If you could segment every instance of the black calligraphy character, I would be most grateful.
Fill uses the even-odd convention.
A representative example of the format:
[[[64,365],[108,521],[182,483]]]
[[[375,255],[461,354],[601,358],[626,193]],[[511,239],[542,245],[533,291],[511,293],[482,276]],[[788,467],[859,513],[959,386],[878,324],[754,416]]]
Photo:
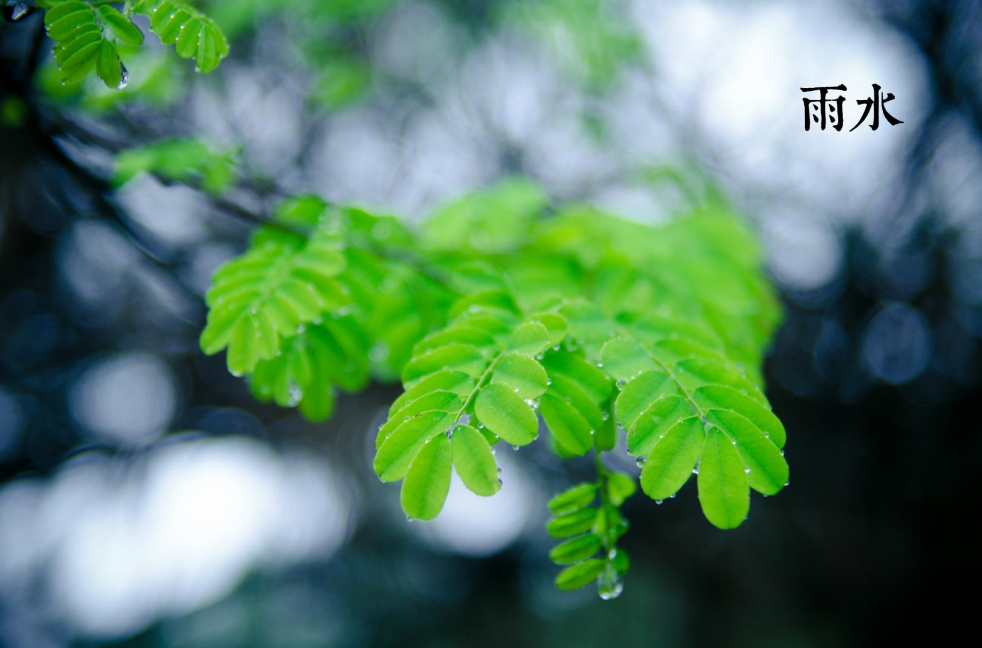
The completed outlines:
[[[904,123],[904,122],[892,116],[886,109],[885,104],[895,98],[894,93],[881,93],[881,87],[877,84],[873,84],[874,95],[866,100],[857,100],[857,104],[864,104],[865,108],[860,120],[849,132],[853,131],[863,123],[872,109],[873,111],[873,116],[870,128],[875,131],[879,125],[879,115],[881,108],[885,118],[890,125],[895,125]]]
[[[835,130],[841,131],[843,124],[843,103],[845,99],[842,95],[834,99],[828,99],[827,94],[830,90],[847,91],[845,84],[832,87],[801,88],[801,92],[808,92],[819,91],[819,99],[803,98],[804,108],[805,130],[809,132],[811,121],[820,122],[820,130],[825,130],[827,117]]]

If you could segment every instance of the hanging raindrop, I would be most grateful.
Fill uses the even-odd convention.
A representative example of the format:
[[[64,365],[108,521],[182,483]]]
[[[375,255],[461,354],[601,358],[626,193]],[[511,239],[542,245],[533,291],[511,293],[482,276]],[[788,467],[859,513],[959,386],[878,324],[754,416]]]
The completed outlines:
[[[13,21],[18,21],[28,13],[29,8],[26,4],[22,3],[16,3],[13,7],[10,12],[10,19]]]
[[[116,89],[120,90],[124,89],[128,86],[129,78],[128,71],[124,64],[120,63],[121,77]]]
[[[607,562],[598,581],[598,592],[601,599],[606,600],[611,600],[618,597],[623,592],[623,582],[620,575],[617,571],[612,562]]]

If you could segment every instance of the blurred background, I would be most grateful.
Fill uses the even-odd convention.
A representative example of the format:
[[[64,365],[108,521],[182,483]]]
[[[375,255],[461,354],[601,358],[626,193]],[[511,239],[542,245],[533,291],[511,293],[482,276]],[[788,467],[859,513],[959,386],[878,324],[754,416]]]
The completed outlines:
[[[161,46],[123,55],[132,80],[126,90],[59,86],[37,13],[11,21],[14,2],[1,1],[7,21],[0,23],[0,646],[42,648],[70,646],[315,648],[323,646],[862,646],[888,644],[928,628],[935,638],[970,626],[974,608],[970,592],[980,564],[969,522],[982,494],[982,437],[979,422],[982,285],[982,3],[971,0],[743,1],[567,0],[210,0],[197,3],[218,19],[234,46],[217,72],[203,77]],[[663,507],[637,496],[625,508],[633,527],[622,542],[634,561],[623,596],[613,601],[555,590],[544,525],[547,496],[589,473],[589,462],[563,465],[542,448],[500,453],[505,487],[497,497],[481,500],[455,483],[445,510],[435,522],[407,524],[395,487],[380,485],[371,467],[373,433],[399,389],[386,385],[341,398],[332,421],[312,426],[292,411],[258,404],[218,357],[205,358],[196,346],[204,315],[201,296],[216,265],[242,249],[251,225],[229,217],[200,192],[140,175],[117,191],[110,181],[113,151],[168,136],[200,136],[242,170],[250,199],[260,208],[283,192],[308,191],[416,219],[451,196],[516,173],[540,182],[557,202],[587,199],[638,221],[663,222],[708,184],[726,192],[757,229],[788,314],[765,366],[770,400],[788,428],[791,485],[776,498],[756,498],[747,524],[723,533],[703,520],[691,484]],[[848,86],[844,130],[803,130],[802,86]],[[875,83],[896,96],[887,109],[904,124],[850,131]]]

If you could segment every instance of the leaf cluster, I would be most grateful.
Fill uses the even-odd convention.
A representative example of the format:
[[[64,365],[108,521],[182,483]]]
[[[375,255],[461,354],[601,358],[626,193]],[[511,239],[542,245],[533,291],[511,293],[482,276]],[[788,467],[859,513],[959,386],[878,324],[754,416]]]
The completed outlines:
[[[761,359],[781,312],[762,270],[756,241],[726,204],[712,198],[682,217],[660,226],[636,223],[585,206],[550,207],[543,193],[530,183],[512,180],[445,205],[411,232],[394,219],[327,205],[313,197],[293,198],[278,209],[275,223],[307,226],[304,236],[263,227],[246,252],[217,270],[207,301],[211,310],[201,345],[208,354],[226,349],[230,371],[248,375],[255,394],[321,419],[329,414],[334,388],[357,391],[371,379],[400,378],[404,389],[377,434],[374,468],[383,482],[402,481],[400,502],[409,517],[430,520],[442,510],[454,471],[473,493],[489,497],[501,488],[493,449],[499,442],[519,449],[543,435],[554,453],[565,460],[595,452],[597,477],[552,500],[549,533],[564,540],[551,555],[564,568],[556,584],[567,590],[597,580],[602,597],[618,594],[628,557],[616,543],[627,527],[619,507],[636,489],[634,478],[607,469],[599,457],[626,437],[627,451],[639,460],[641,490],[657,502],[673,497],[695,474],[700,505],[708,520],[723,530],[739,526],[748,515],[750,489],[772,496],[788,483],[788,469],[782,453],[786,433],[763,393]]]
[[[187,3],[171,0],[140,0],[115,3],[100,2],[96,0],[41,0],[36,5],[45,10],[44,22],[47,34],[55,43],[54,52],[61,84],[78,84],[93,71],[110,88],[124,88],[128,82],[128,73],[119,55],[122,47],[138,47],[144,43],[144,33],[132,19],[140,13],[149,19],[149,29],[166,45],[173,45],[181,58],[194,58],[198,72],[212,71],[228,53],[228,44],[221,30],[212,19]],[[122,6],[122,10],[115,8],[114,4]]]

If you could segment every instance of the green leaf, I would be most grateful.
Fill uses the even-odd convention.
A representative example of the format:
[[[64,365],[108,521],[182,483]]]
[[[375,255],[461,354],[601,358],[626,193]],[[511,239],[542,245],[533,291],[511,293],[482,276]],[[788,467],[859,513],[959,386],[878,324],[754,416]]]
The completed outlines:
[[[755,385],[749,380],[737,369],[715,360],[704,358],[695,358],[678,362],[674,367],[674,371],[680,382],[684,387],[691,391],[706,385],[721,385],[731,387],[762,404],[766,404],[766,399]]]
[[[787,464],[777,447],[755,426],[747,419],[736,413],[720,410],[710,412],[708,420],[722,429],[734,444],[745,466],[746,478],[751,488],[765,495],[773,495],[780,491],[789,480],[789,472]]]
[[[493,337],[483,330],[463,325],[450,327],[434,333],[424,338],[414,347],[414,354],[418,355],[453,343],[472,346],[479,349],[493,346],[495,342]]]
[[[630,565],[630,560],[629,555],[623,548],[618,548],[613,552],[614,554],[610,561],[616,571],[622,576],[626,574]]]
[[[98,12],[101,19],[112,31],[115,36],[124,43],[131,46],[138,46],[142,44],[144,39],[143,32],[125,16],[112,6],[108,5],[102,5],[98,7]]]
[[[96,66],[97,74],[109,88],[116,88],[121,84],[123,76],[122,66],[115,45],[108,41],[102,41]]]
[[[389,412],[390,417],[411,402],[425,395],[435,391],[444,391],[451,392],[459,396],[463,396],[471,391],[475,383],[472,377],[463,372],[450,370],[444,370],[432,374],[415,383],[412,387],[406,390],[392,405]]]
[[[452,422],[448,413],[437,411],[430,411],[415,416],[404,422],[389,435],[379,448],[374,460],[374,468],[381,480],[386,482],[397,481],[405,476],[413,459],[427,441],[445,432]]]
[[[380,448],[387,437],[404,422],[410,418],[424,412],[437,411],[449,413],[459,411],[463,404],[456,393],[445,391],[434,391],[407,403],[403,408],[391,415],[389,419],[379,430],[376,441],[376,448]]]
[[[584,533],[592,529],[597,519],[598,510],[593,507],[588,507],[551,519],[547,524],[547,530],[549,534],[555,538],[566,538]]]
[[[417,380],[441,371],[450,370],[463,373],[476,378],[485,368],[487,364],[484,356],[479,349],[469,345],[459,344],[449,344],[415,357],[403,368],[402,379],[408,386],[412,386]]]
[[[69,15],[74,14],[80,11],[87,13],[90,11],[88,5],[80,0],[66,0],[57,4],[46,11],[44,20],[45,25],[48,26],[60,20]]]
[[[783,448],[786,440],[786,433],[783,425],[773,413],[758,402],[730,387],[714,385],[709,385],[698,388],[693,394],[696,402],[708,411],[721,410],[734,412],[749,420],[779,448]]]
[[[703,451],[704,433],[702,421],[697,417],[690,417],[676,423],[666,431],[664,437],[657,440],[645,462],[640,478],[642,489],[651,499],[662,500],[672,497],[685,483],[691,475],[694,467]]]
[[[613,383],[596,367],[577,355],[566,352],[550,352],[544,356],[542,363],[551,377],[562,375],[577,384],[592,402],[600,404],[605,401],[613,390]]]
[[[569,402],[551,392],[547,392],[541,398],[539,410],[547,426],[563,449],[572,456],[581,456],[590,450],[593,444],[592,426]]]
[[[499,383],[487,385],[478,395],[474,404],[474,413],[480,422],[490,431],[513,446],[521,446],[529,444],[537,437],[538,423],[535,413],[527,403],[511,388]]]
[[[535,399],[542,395],[548,387],[549,381],[546,372],[538,362],[524,355],[515,353],[504,356],[498,361],[490,382],[503,384],[516,390],[521,397],[527,399]]]
[[[712,426],[705,436],[705,443],[699,464],[698,487],[700,503],[707,519],[713,524],[722,529],[731,529],[740,525],[746,518],[749,511],[749,491],[744,466],[736,448],[721,430]],[[645,481],[642,476],[642,487]]]
[[[688,400],[675,396],[667,396],[659,399],[641,414],[628,432],[628,447],[631,454],[644,457],[649,455],[653,449],[673,426],[682,420],[694,416],[695,412]]]
[[[607,342],[601,350],[601,361],[606,372],[617,380],[629,380],[643,372],[655,370],[657,366],[640,344],[635,341],[624,338],[616,338]]]
[[[404,510],[409,517],[421,520],[430,520],[436,517],[442,509],[450,488],[452,459],[450,440],[444,435],[438,435],[424,445],[413,460],[404,480],[401,491],[401,503]]]
[[[628,475],[618,472],[609,472],[607,475],[607,481],[606,486],[608,494],[608,498],[613,506],[620,506],[637,491],[637,480]]]
[[[550,553],[550,559],[558,565],[567,565],[576,563],[589,558],[594,555],[601,549],[602,543],[600,536],[591,533],[568,540],[556,546]]]
[[[628,383],[619,394],[615,402],[615,414],[619,423],[627,429],[631,429],[641,414],[663,396],[678,393],[678,389],[675,383],[664,373],[658,371],[644,372]]]
[[[473,427],[465,425],[459,425],[454,429],[451,442],[453,454],[453,465],[465,486],[478,495],[489,496],[497,492],[500,488],[496,462],[493,455],[491,447],[481,433]]]
[[[549,501],[548,506],[551,512],[555,515],[560,516],[577,511],[586,507],[593,503],[596,497],[597,487],[596,483],[583,483],[572,487],[555,496]]]
[[[541,324],[547,329],[549,338],[549,345],[554,346],[558,345],[566,338],[567,324],[565,318],[555,313],[544,313],[535,316],[531,319]]]
[[[540,353],[550,346],[550,335],[548,330],[543,324],[536,322],[526,322],[519,326],[514,332],[508,346],[510,350],[532,356],[536,355]]]
[[[604,424],[604,413],[599,405],[582,389],[581,384],[569,379],[563,374],[553,374],[550,389],[550,393],[563,399],[577,411],[589,425],[590,433],[594,435]]]
[[[600,559],[592,559],[570,566],[565,569],[556,577],[555,582],[557,588],[563,590],[576,590],[597,580],[603,570],[605,565],[605,561]]]

